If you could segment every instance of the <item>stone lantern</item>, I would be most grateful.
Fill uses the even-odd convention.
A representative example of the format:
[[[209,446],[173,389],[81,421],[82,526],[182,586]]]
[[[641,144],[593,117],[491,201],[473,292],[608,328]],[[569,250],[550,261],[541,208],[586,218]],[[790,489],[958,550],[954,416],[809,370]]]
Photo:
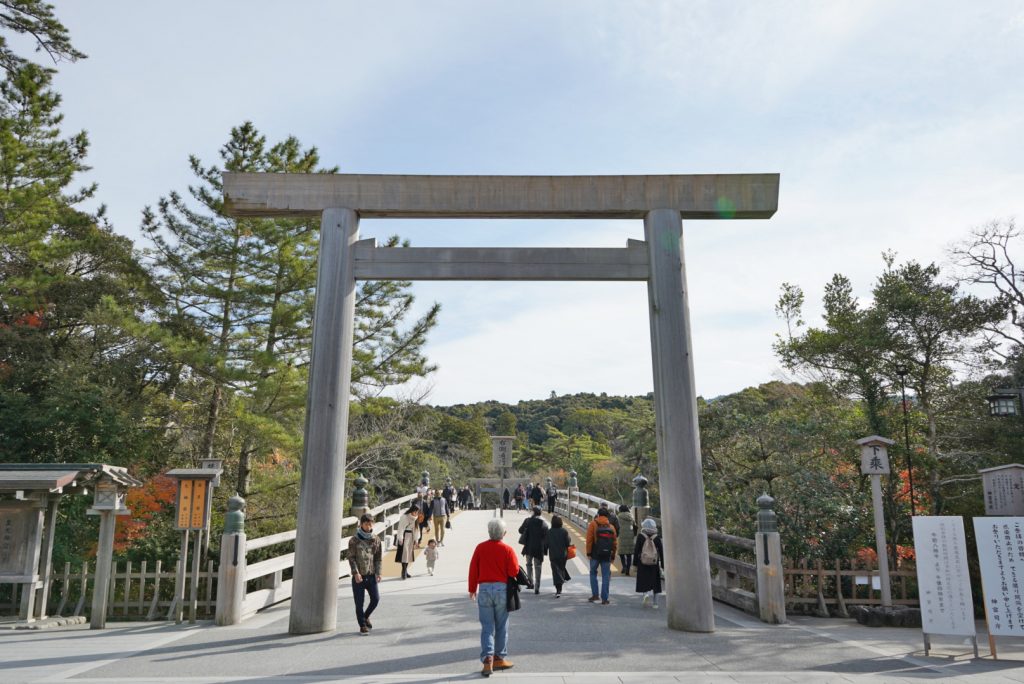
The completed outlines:
[[[94,495],[93,506],[87,513],[100,516],[99,542],[97,547],[96,576],[94,585],[90,625],[91,629],[101,629],[105,627],[110,585],[110,578],[116,523],[116,517],[120,515],[130,515],[130,511],[125,507],[125,488],[106,472],[101,472],[94,481]]]

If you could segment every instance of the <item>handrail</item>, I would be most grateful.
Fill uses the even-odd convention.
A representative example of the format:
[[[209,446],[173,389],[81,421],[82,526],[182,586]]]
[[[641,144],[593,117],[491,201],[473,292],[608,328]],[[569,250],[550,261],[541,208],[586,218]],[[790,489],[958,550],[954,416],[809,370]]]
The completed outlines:
[[[756,550],[756,544],[754,540],[741,537],[714,530],[708,530],[707,535],[710,540],[730,544],[741,547],[752,552]]]
[[[244,541],[240,549],[235,547],[244,562],[234,565],[238,578],[231,581],[238,587],[231,592],[235,598],[222,600],[218,588],[218,616],[218,624],[235,624],[261,609],[290,598],[292,593],[292,579],[284,579],[284,573],[294,567],[295,551],[288,551],[249,565],[244,560],[249,552],[283,543],[294,542],[298,531],[294,529]],[[405,504],[417,498],[417,494],[410,494],[383,503],[366,511],[375,518],[382,517],[374,525],[374,532],[381,538],[384,545],[389,546],[390,538],[401,518],[401,512]],[[341,520],[342,544],[342,553],[347,552],[347,545],[353,534],[351,529],[359,523],[359,517],[347,516]],[[347,576],[349,564],[338,562],[339,577]],[[259,588],[248,591],[248,583],[257,579]],[[233,607],[229,610],[227,606],[229,602]]]

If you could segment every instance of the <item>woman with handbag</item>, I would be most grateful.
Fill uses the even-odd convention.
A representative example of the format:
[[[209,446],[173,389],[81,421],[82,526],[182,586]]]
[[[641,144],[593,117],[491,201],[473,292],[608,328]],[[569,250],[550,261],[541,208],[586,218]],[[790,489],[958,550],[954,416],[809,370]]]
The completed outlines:
[[[402,563],[402,579],[406,579],[411,576],[408,572],[408,565],[415,560],[416,533],[418,525],[419,508],[414,503],[398,521],[396,529],[396,535],[397,541],[395,562]]]
[[[549,560],[551,565],[553,581],[556,591],[555,597],[560,598],[564,582],[570,579],[565,565],[570,556],[569,551],[570,547],[574,550],[569,532],[564,526],[561,516],[554,515],[551,520],[551,528],[547,533],[547,543]]]
[[[502,541],[507,531],[503,518],[493,518],[488,523],[488,540],[478,544],[473,553],[468,572],[468,588],[471,600],[477,600],[481,630],[481,649],[482,675],[488,677],[493,671],[511,668],[514,664],[507,659],[509,615],[508,608],[508,580],[518,576],[520,569],[515,550]]]

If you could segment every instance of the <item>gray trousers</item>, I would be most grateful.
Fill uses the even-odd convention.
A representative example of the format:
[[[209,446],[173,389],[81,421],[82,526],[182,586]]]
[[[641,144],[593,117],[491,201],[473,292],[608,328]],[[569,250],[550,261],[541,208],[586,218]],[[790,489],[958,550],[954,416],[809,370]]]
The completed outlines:
[[[536,558],[531,556],[527,556],[527,574],[533,581],[535,590],[539,590],[541,579],[541,571],[543,562],[543,558]]]

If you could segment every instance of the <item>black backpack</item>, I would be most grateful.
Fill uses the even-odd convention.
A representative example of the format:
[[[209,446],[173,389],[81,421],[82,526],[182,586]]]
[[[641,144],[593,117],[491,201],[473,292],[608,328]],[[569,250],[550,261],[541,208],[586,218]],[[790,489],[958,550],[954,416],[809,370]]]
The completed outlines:
[[[615,537],[615,533],[614,528],[609,525],[599,525],[596,530],[592,556],[598,560],[603,561],[608,561],[612,560]]]

